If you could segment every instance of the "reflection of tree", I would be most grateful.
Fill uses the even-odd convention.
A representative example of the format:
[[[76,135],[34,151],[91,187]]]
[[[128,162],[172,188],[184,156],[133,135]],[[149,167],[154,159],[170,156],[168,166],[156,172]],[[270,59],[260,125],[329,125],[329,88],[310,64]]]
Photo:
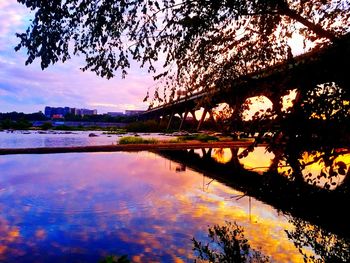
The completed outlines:
[[[349,187],[350,171],[349,163],[346,161],[350,153],[350,149],[334,149],[330,148],[322,152],[316,151],[318,150],[301,151],[299,156],[292,157],[281,151],[275,152],[275,157],[270,168],[270,172],[279,173],[293,180],[296,176],[294,169],[301,174],[298,175],[302,177],[305,182],[312,185],[316,185],[328,189],[341,189],[345,190]],[[294,166],[289,165],[291,161],[294,162]]]
[[[207,260],[210,262],[225,262],[227,263],[232,262],[236,263],[245,262],[269,262],[269,258],[265,256],[258,251],[251,248],[248,241],[245,237],[243,228],[235,223],[226,222],[226,225],[222,226],[216,225],[208,229],[208,237],[210,238],[211,242],[205,245],[202,242],[198,241],[194,238],[192,239],[193,243],[193,249],[197,254],[198,259],[203,260]]]
[[[290,221],[296,228],[292,231],[286,231],[289,239],[293,241],[294,245],[299,249],[299,251],[303,256],[305,262],[330,262],[334,263],[341,262],[350,262],[350,240],[342,239],[333,234],[326,231],[317,226],[310,224],[300,219],[294,218]],[[312,249],[317,256],[317,257],[308,254],[305,250],[307,247]]]
[[[215,225],[208,228],[208,236],[211,242],[204,244],[193,237],[193,248],[199,260],[205,260],[211,262],[269,262],[269,258],[258,251],[250,247],[249,242],[244,235],[244,229],[236,223],[227,222],[224,226]],[[289,220],[296,228],[292,231],[286,230],[287,235],[304,258],[304,262],[315,262],[319,263],[324,262],[339,263],[350,262],[350,244],[349,240],[341,238],[303,220],[296,218]]]
[[[303,155],[307,152],[313,155],[320,152],[324,154],[315,159],[315,162],[322,162],[330,172],[326,175],[324,172],[319,176],[329,179],[336,176],[336,173],[343,176],[346,174],[346,166],[343,162],[333,162],[340,153],[339,149],[348,144],[349,140],[349,116],[350,108],[348,91],[333,82],[329,82],[321,85],[317,85],[312,89],[301,89],[295,101],[293,108],[286,112],[273,113],[275,117],[261,133],[259,139],[263,137],[265,130],[271,131],[271,141],[268,150],[273,151],[276,157],[273,163],[272,169],[276,169],[280,160],[286,163],[291,167],[292,173],[289,174],[295,182],[303,183],[304,181],[302,172],[307,165],[303,160]],[[259,121],[264,122],[272,115],[268,115]],[[326,188],[330,188],[330,185],[325,185]]]

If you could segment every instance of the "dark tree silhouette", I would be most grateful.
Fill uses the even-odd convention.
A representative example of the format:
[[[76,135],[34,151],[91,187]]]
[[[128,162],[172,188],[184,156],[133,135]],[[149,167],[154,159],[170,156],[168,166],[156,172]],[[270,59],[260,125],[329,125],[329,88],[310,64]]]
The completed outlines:
[[[296,218],[291,220],[291,222],[295,227],[295,229],[291,231],[286,231],[288,237],[294,244],[299,251],[303,256],[305,262],[321,262],[344,263],[350,261],[350,244],[348,239],[341,238],[333,234],[328,232],[317,226],[311,225],[304,221]],[[310,256],[305,250],[305,248],[310,248],[314,251],[316,256]]]
[[[165,0],[159,1],[149,0],[124,0],[120,1],[108,0],[93,1],[79,0],[57,0],[49,1],[27,0],[17,0],[36,13],[26,32],[17,34],[21,41],[15,50],[26,48],[28,57],[26,65],[39,58],[43,69],[59,61],[65,61],[73,55],[79,55],[85,57],[86,64],[81,69],[90,70],[103,77],[112,78],[118,69],[124,77],[132,59],[140,62],[141,66],[146,66],[150,72],[155,72],[155,78],[166,77],[165,86],[173,91],[170,96],[175,96],[175,89],[184,87],[190,91],[208,88],[229,86],[234,78],[291,58],[291,50],[287,42],[295,32],[305,37],[305,43],[311,43],[315,49],[334,42],[348,31],[350,20],[350,4],[348,0],[331,1],[291,0],[230,0],[222,1],[200,0]],[[165,56],[163,70],[156,72],[154,63]],[[156,90],[155,98],[161,98]]]
[[[192,239],[193,243],[193,249],[196,253],[197,259],[203,260],[214,263],[240,263],[257,262],[264,263],[269,262],[269,258],[265,256],[259,251],[255,250],[250,247],[249,242],[244,235],[244,229],[236,223],[226,222],[224,226],[214,225],[213,227],[209,227],[208,232],[208,236],[210,239],[210,243],[204,244],[200,241],[198,241],[194,238]]]

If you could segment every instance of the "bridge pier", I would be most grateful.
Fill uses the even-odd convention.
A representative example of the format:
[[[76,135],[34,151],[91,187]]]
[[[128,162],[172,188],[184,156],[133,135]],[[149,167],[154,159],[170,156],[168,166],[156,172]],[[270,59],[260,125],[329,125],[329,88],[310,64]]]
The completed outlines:
[[[233,99],[235,100],[228,102],[229,106],[232,110],[231,121],[232,119],[232,127],[233,131],[237,131],[238,129],[238,124],[241,120],[242,121],[240,113],[241,113],[241,109],[246,99],[245,97],[237,97]]]
[[[175,113],[173,112],[171,112],[168,124],[166,130],[169,130],[173,117]]]
[[[205,148],[201,148],[202,154],[202,159],[210,159],[211,157],[212,152],[212,148],[209,148],[207,152]]]
[[[195,110],[190,110],[190,112],[193,118],[196,122],[198,121],[195,114]]]
[[[207,107],[206,109],[205,107],[200,120],[197,127],[197,130],[198,132],[201,127],[203,123],[205,118],[208,111]]]
[[[210,109],[208,112],[209,114],[209,118],[212,122],[212,123],[216,125],[216,121],[214,117],[213,110],[214,109]]]
[[[279,115],[282,111],[283,106],[282,95],[281,93],[277,92],[266,95],[265,96],[271,101],[272,105],[272,111]]]
[[[243,168],[243,167],[239,160],[238,155],[239,148],[238,147],[236,148],[230,148],[231,154],[231,161],[230,159],[229,164],[233,166],[234,168],[238,170]]]
[[[189,112],[187,108],[184,113],[184,114],[183,118],[181,113],[180,116],[182,117],[179,129],[179,132],[182,128],[183,124],[186,119]]]

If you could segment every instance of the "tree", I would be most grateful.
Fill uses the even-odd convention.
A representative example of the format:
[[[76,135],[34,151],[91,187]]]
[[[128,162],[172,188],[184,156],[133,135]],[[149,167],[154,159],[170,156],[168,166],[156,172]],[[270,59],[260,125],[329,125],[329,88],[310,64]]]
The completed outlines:
[[[325,230],[318,226],[312,225],[302,220],[297,218],[288,220],[295,226],[293,230],[285,230],[288,237],[303,256],[305,262],[331,262],[338,263],[349,262],[350,258],[350,246],[349,239],[340,237]],[[305,248],[311,248],[315,252],[316,256],[313,256],[308,253]]]
[[[27,65],[39,58],[43,69],[59,61],[65,61],[73,55],[85,56],[86,65],[81,69],[90,70],[103,77],[112,78],[119,69],[124,78],[132,60],[136,60],[155,74],[155,79],[164,78],[164,85],[170,92],[170,98],[175,97],[176,88],[185,88],[191,92],[202,89],[225,88],[232,84],[232,80],[248,73],[256,71],[291,58],[291,50],[287,42],[294,33],[302,35],[307,43],[316,48],[336,42],[338,38],[347,33],[350,22],[350,0],[326,0],[322,1],[300,0],[228,0],[222,1],[200,0],[123,0],[119,1],[109,0],[92,1],[82,0],[57,0],[49,1],[27,0],[17,0],[36,13],[26,32],[17,34],[21,41],[15,49],[27,48]],[[163,69],[157,72],[154,63],[165,54]],[[156,89],[155,99],[163,100]]]
[[[210,243],[204,244],[200,241],[198,241],[194,238],[192,238],[193,245],[193,249],[196,253],[198,259],[213,263],[233,263],[258,262],[262,263],[269,262],[269,258],[257,250],[251,248],[248,241],[244,235],[244,229],[235,222],[226,222],[226,224],[222,226],[216,225],[208,228],[208,236],[210,240]]]

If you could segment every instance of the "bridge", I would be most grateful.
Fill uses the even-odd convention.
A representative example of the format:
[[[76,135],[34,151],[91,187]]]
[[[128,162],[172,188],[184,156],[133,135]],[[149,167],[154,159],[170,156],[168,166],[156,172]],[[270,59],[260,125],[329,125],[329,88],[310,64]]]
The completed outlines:
[[[187,117],[190,113],[197,122],[197,130],[199,130],[208,112],[211,119],[215,121],[212,110],[221,103],[227,103],[237,113],[247,98],[258,96],[266,96],[272,103],[273,109],[279,111],[282,107],[282,96],[287,94],[292,90],[298,91],[312,88],[320,84],[333,82],[347,91],[350,87],[350,76],[349,72],[350,64],[350,33],[348,33],[332,45],[313,52],[308,53],[295,57],[289,61],[274,66],[255,73],[244,76],[237,79],[233,79],[228,88],[225,89],[218,87],[210,92],[204,91],[186,95],[168,103],[152,108],[138,116],[142,119],[169,119],[167,126],[168,130],[176,113],[182,119],[179,127],[180,131]],[[200,108],[204,109],[200,120],[196,120],[195,111]]]

